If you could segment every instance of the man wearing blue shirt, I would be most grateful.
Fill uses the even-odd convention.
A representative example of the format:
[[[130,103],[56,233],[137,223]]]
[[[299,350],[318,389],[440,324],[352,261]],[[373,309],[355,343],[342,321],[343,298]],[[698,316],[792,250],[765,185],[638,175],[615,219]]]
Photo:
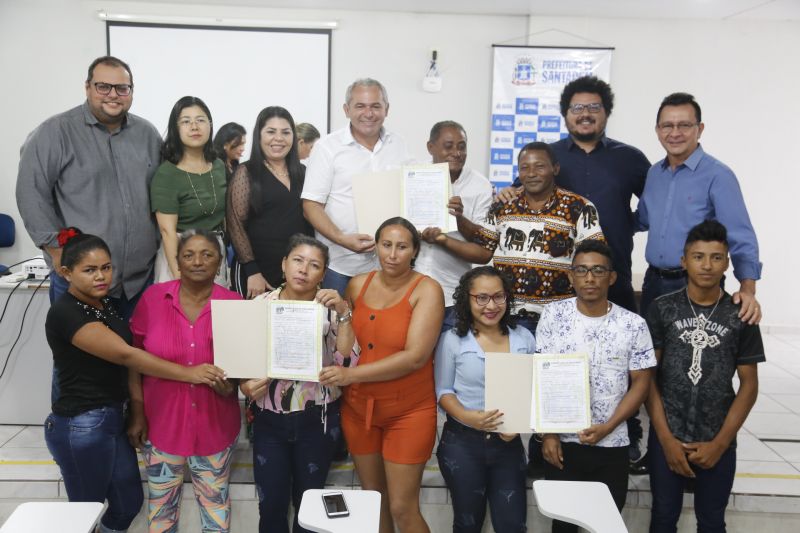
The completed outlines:
[[[646,316],[648,306],[659,296],[683,288],[686,284],[686,274],[680,262],[684,242],[690,229],[707,219],[715,219],[727,227],[734,275],[740,283],[739,291],[733,294],[734,304],[741,303],[740,318],[750,324],[759,323],[761,316],[760,306],[755,298],[756,282],[762,274],[757,239],[749,218],[738,181],[731,169],[704,151],[698,142],[705,127],[701,120],[701,108],[692,95],[685,93],[673,93],[662,100],[657,114],[656,133],[667,154],[666,158],[653,165],[648,172],[645,188],[636,212],[637,230],[649,232],[645,255],[649,266],[646,273],[642,291],[641,314]]]

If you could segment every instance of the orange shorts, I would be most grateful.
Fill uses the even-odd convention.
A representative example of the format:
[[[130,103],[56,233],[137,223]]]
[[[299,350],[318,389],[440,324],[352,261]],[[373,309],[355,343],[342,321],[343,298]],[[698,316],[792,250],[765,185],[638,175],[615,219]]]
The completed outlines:
[[[349,451],[354,455],[362,455],[380,453],[385,460],[400,464],[417,464],[426,463],[431,456],[436,436],[437,412],[435,394],[433,388],[421,387],[417,390],[390,397],[373,398],[367,395],[347,390],[341,406],[341,425],[345,435]]]

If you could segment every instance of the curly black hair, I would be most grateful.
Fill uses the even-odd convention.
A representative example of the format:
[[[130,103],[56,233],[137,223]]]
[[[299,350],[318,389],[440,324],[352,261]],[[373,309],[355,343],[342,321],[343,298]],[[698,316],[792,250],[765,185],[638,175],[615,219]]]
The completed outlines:
[[[501,280],[506,299],[506,308],[499,325],[503,334],[508,335],[509,327],[514,327],[511,316],[511,304],[513,297],[513,282],[508,276],[493,266],[486,265],[477,267],[467,272],[462,276],[454,293],[454,304],[456,319],[455,332],[460,337],[464,337],[472,329],[473,321],[470,305],[470,292],[473,280],[478,277],[483,276],[496,277]]]
[[[562,116],[566,117],[569,106],[573,96],[577,93],[584,93],[597,94],[600,96],[607,116],[611,115],[614,103],[614,93],[608,83],[594,76],[583,76],[572,81],[565,86],[562,92],[560,100],[560,108]]]

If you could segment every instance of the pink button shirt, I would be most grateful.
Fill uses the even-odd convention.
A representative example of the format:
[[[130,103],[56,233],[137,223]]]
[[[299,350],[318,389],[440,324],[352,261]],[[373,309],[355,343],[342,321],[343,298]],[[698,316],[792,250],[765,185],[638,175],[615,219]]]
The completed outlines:
[[[143,375],[144,408],[149,428],[149,439],[156,448],[170,454],[185,456],[206,456],[221,452],[235,441],[240,428],[240,413],[237,394],[222,397],[206,385],[196,385]],[[190,322],[183,313],[179,298],[180,279],[151,286],[145,291],[137,305],[131,321],[131,329],[134,335],[134,345],[168,361],[187,366],[214,362],[213,350],[210,303],[206,303],[194,323]],[[211,300],[230,300],[241,299],[240,295],[214,284]]]

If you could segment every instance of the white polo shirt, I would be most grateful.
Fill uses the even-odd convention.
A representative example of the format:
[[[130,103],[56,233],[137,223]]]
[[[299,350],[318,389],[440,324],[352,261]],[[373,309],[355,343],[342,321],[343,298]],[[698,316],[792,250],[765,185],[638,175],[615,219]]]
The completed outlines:
[[[346,234],[358,233],[352,187],[352,178],[357,175],[396,168],[411,162],[405,143],[401,137],[382,128],[379,140],[372,151],[359,144],[353,137],[349,125],[331,133],[317,142],[309,158],[301,198],[321,203],[332,222]],[[375,252],[358,254],[332,242],[317,231],[315,236],[330,248],[330,268],[340,274],[352,276],[378,268]]]
[[[453,294],[461,276],[473,267],[470,263],[460,258],[438,245],[428,243],[423,241],[414,269],[433,278],[441,285],[444,293],[446,307],[454,305]],[[452,185],[452,196],[460,196],[464,207],[464,216],[470,221],[477,224],[482,224],[492,203],[493,193],[493,187],[487,178],[475,171],[465,167],[458,178]],[[447,233],[449,237],[463,241],[466,239],[455,229]]]

